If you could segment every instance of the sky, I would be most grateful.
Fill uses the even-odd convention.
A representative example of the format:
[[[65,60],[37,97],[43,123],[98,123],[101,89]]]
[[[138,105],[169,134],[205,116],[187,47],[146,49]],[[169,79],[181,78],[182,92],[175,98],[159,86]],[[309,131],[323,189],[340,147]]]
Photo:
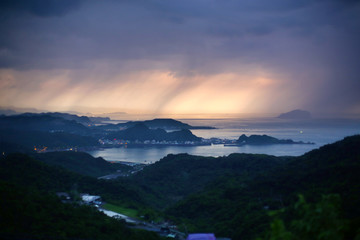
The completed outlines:
[[[84,113],[115,113],[164,115],[171,114],[198,116],[205,114],[275,114],[297,109],[305,109],[316,115],[360,115],[360,1],[352,0],[241,0],[67,0],[2,0],[0,7],[0,108],[34,108],[49,111],[76,111]]]

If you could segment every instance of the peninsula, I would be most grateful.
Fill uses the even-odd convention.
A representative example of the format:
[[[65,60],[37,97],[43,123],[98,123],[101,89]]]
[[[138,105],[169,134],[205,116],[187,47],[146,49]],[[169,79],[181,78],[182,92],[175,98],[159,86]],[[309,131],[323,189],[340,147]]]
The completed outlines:
[[[289,139],[277,139],[277,138],[266,135],[250,135],[249,137],[244,134],[242,134],[236,142],[235,144],[227,145],[225,146],[230,146],[235,145],[233,146],[252,145],[263,145],[282,144],[315,144],[310,142],[296,141]]]

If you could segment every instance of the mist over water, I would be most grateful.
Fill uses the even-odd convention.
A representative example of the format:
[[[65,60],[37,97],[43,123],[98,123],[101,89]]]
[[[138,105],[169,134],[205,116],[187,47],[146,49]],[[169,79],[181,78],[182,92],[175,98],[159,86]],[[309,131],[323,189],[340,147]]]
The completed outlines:
[[[102,157],[106,160],[111,161],[120,161],[144,163],[152,163],[157,161],[169,154],[187,153],[192,155],[209,156],[226,156],[232,153],[247,153],[266,154],[278,156],[299,156],[307,152],[320,147],[326,144],[332,143],[351,135],[360,134],[360,120],[342,119],[319,119],[296,121],[283,120],[275,118],[257,118],[255,119],[178,119],[181,121],[196,126],[212,126],[218,128],[209,130],[192,130],[193,134],[200,137],[207,138],[238,139],[240,135],[245,134],[249,136],[256,134],[261,135],[265,134],[271,136],[281,139],[291,139],[295,141],[311,142],[316,143],[311,145],[303,144],[280,144],[260,146],[252,146],[248,145],[242,146],[227,146],[219,145],[203,146],[185,147],[181,146],[153,147],[146,147],[110,148],[88,152],[95,157]]]

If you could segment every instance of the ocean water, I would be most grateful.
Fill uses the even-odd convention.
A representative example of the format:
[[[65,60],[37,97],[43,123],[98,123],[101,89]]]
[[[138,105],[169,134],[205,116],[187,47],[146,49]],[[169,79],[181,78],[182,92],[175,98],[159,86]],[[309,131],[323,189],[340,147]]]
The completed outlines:
[[[237,139],[241,135],[264,134],[281,139],[291,139],[296,141],[312,142],[316,144],[309,145],[293,144],[284,144],[260,146],[229,146],[219,145],[186,147],[182,146],[148,147],[108,148],[88,152],[95,157],[102,157],[108,161],[120,161],[151,164],[170,154],[187,153],[192,155],[207,156],[226,156],[232,153],[249,153],[266,154],[278,156],[299,156],[307,152],[320,147],[326,144],[332,143],[351,135],[360,134],[360,120],[328,119],[320,119],[301,121],[294,121],[282,120],[274,118],[258,118],[256,119],[178,119],[181,121],[196,126],[212,126],[218,129],[192,130],[193,134],[200,137],[207,138],[215,137],[225,139]]]

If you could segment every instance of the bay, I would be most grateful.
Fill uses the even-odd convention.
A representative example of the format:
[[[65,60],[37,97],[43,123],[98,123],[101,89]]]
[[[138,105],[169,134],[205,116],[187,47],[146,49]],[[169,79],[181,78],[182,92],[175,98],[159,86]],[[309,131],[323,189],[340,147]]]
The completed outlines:
[[[193,155],[218,157],[221,156],[226,156],[232,153],[247,153],[266,154],[278,156],[299,156],[307,152],[333,142],[343,139],[344,137],[356,134],[360,134],[360,120],[356,119],[320,119],[301,121],[294,121],[282,120],[274,118],[259,118],[255,119],[180,119],[181,121],[192,125],[201,126],[213,126],[218,129],[191,130],[198,137],[209,138],[236,139],[243,134],[249,135],[256,134],[262,135],[264,134],[281,139],[291,139],[295,141],[312,142],[315,144],[282,144],[259,146],[253,146],[249,145],[241,146],[227,146],[221,145],[199,146],[166,146],[106,148],[87,152],[96,157],[101,157],[108,161],[118,161],[149,164],[153,163],[170,154],[174,154],[185,153]]]

